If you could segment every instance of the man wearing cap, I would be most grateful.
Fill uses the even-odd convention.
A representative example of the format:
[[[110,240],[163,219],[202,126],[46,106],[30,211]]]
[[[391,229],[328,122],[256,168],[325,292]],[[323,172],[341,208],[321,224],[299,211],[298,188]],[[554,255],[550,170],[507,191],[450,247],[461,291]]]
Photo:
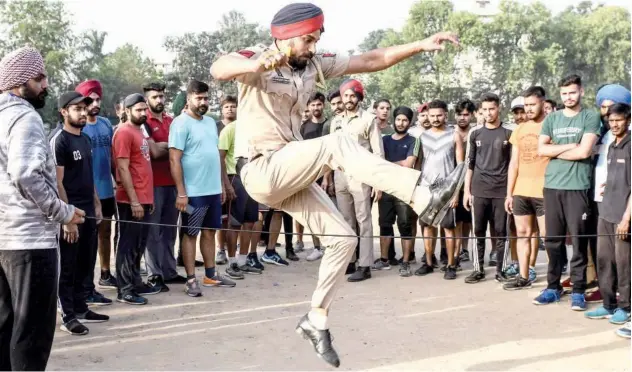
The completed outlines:
[[[125,98],[123,103],[129,121],[119,125],[113,137],[112,151],[116,164],[116,197],[118,216],[118,240],[116,258],[116,270],[118,277],[118,292],[117,301],[132,305],[143,305],[147,303],[147,299],[142,296],[159,293],[163,288],[142,283],[138,263],[146,245],[149,228],[147,224],[127,223],[125,221],[139,221],[147,223],[153,210],[153,174],[151,164],[151,151],[149,137],[141,127],[146,123],[148,106],[143,95],[139,94],[132,94]]]
[[[524,104],[524,97],[520,96],[512,100],[511,105],[511,112],[513,116],[514,124],[519,125],[527,121],[527,115],[525,111]]]
[[[35,110],[44,107],[47,94],[47,82],[43,59],[39,52],[32,48],[24,47],[5,55],[0,62],[0,118],[0,341],[0,370],[45,370],[54,336],[58,282],[58,237],[60,225],[84,223],[85,212],[61,200],[58,192],[54,160],[47,142],[41,117]]]
[[[101,204],[94,183],[92,167],[92,149],[89,137],[82,133],[82,128],[86,126],[87,107],[92,103],[92,99],[72,90],[61,95],[58,102],[60,113],[63,118],[63,127],[55,130],[50,139],[50,145],[56,167],[57,183],[61,199],[84,210],[88,216],[96,216],[97,219],[89,219],[79,226],[74,224],[65,225],[60,233],[60,258],[59,299],[62,321],[61,330],[73,335],[86,335],[89,329],[82,323],[106,322],[110,317],[89,310],[86,301],[84,282],[93,277],[97,242],[97,223],[101,218]]]
[[[338,208],[349,225],[355,227],[357,222],[359,239],[359,246],[358,269],[348,277],[348,281],[353,282],[362,281],[371,278],[371,267],[374,260],[372,213],[371,215],[372,203],[371,198],[374,197],[379,201],[382,192],[376,190],[341,171],[337,170],[334,174],[334,179],[337,203]],[[340,91],[345,108],[345,112],[335,117],[330,128],[332,134],[338,132],[350,135],[365,149],[384,159],[384,152],[381,132],[376,116],[364,110],[360,106],[364,98],[364,87],[358,80],[348,79],[341,84]]]
[[[300,142],[301,114],[311,93],[319,86],[324,87],[325,79],[347,74],[380,71],[421,52],[441,50],[445,41],[457,43],[456,36],[450,33],[440,33],[423,40],[404,45],[374,50],[360,55],[348,56],[329,54],[315,55],[316,44],[324,31],[324,16],[321,9],[313,4],[293,3],[282,8],[274,17],[271,29],[274,42],[269,46],[259,45],[220,57],[211,67],[213,78],[225,81],[235,79],[239,82],[239,102],[238,115],[247,129],[250,151],[250,161],[241,172],[245,188],[253,198],[260,202],[285,211],[317,234],[356,235],[325,193],[315,182],[327,169],[342,169],[359,182],[367,184],[378,190],[387,192],[410,204],[420,214],[441,215],[440,210],[451,198],[460,181],[463,167],[450,179],[436,184],[431,190],[418,186],[420,172],[393,164],[369,152],[348,134],[339,133]],[[318,284],[312,299],[312,311],[300,320],[296,330],[313,344],[317,353],[331,365],[339,366],[339,358],[332,346],[327,324],[327,313],[355,247],[357,238],[347,237],[322,236],[323,244],[329,248],[322,260]]]
[[[115,203],[112,176],[111,151],[113,132],[113,128],[110,122],[106,117],[100,116],[101,98],[103,94],[101,83],[97,80],[87,80],[76,86],[75,91],[84,96],[93,99],[87,108],[87,122],[82,132],[91,139],[94,182],[101,203],[103,218],[112,219],[115,213]],[[95,246],[93,262],[96,261],[97,249],[100,260],[101,273],[98,284],[100,288],[109,289],[117,289],[117,279],[110,273],[111,240],[111,221],[102,221],[98,226],[98,250]],[[92,305],[109,305],[112,301],[94,290],[94,272],[85,282],[88,303]]]

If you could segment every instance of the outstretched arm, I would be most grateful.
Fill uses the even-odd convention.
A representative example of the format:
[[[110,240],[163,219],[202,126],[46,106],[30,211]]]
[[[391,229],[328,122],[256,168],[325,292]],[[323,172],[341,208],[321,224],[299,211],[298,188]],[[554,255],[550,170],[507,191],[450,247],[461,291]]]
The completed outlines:
[[[458,36],[451,32],[441,32],[422,40],[406,44],[376,49],[370,51],[350,58],[349,64],[344,74],[354,74],[380,71],[388,68],[418,53],[442,50],[445,48],[444,42],[449,42],[459,46]]]

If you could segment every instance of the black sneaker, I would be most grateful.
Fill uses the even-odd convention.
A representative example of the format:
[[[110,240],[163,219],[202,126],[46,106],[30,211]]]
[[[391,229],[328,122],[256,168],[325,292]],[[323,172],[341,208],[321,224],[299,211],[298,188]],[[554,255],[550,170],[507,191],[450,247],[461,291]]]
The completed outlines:
[[[499,283],[506,283],[514,280],[508,276],[503,272],[497,272],[495,276],[495,281]]]
[[[394,266],[400,265],[399,264],[401,259],[393,258],[389,258],[388,261],[389,265]]]
[[[354,262],[350,262],[347,267],[346,272],[345,270],[345,275],[350,275],[356,272],[356,265]]]
[[[291,248],[286,248],[286,257],[288,260],[295,261],[299,261],[299,257],[295,254],[294,249],[290,247]]]
[[[441,271],[439,272],[445,272],[447,271],[447,267],[448,267],[447,263],[442,263],[442,265],[439,270]]]
[[[249,253],[247,256],[247,262],[246,264],[251,267],[258,269],[262,271],[265,269],[265,266],[260,262],[258,257],[256,253],[252,252],[254,253]]]
[[[89,329],[78,321],[77,319],[73,319],[68,322],[61,325],[60,329],[72,335],[80,336],[81,335],[86,335],[89,333]]]
[[[480,282],[485,280],[485,273],[483,272],[477,271],[473,271],[470,275],[465,278],[465,283],[471,284]]]
[[[112,301],[96,291],[94,291],[94,292],[86,297],[86,304],[89,306],[104,306],[111,305]]]
[[[460,261],[462,262],[466,262],[470,260],[469,253],[470,252],[466,249],[462,249],[462,251],[460,255],[459,256]]]
[[[161,292],[168,292],[169,288],[165,283],[162,277],[157,275],[152,275],[154,276],[149,277],[147,281],[147,284],[152,287],[156,288]]]
[[[413,273],[417,276],[423,276],[432,273],[434,270],[434,268],[426,263],[425,262]]]
[[[346,279],[350,282],[358,282],[366,280],[371,278],[371,271],[370,267],[358,267],[358,268],[355,273],[354,273]]]
[[[490,252],[489,261],[488,265],[491,267],[496,267],[497,265],[497,252],[493,251],[491,254]]]
[[[148,303],[147,299],[143,297],[133,293],[129,293],[125,294],[119,294],[117,297],[117,301],[119,302],[128,304],[133,305],[144,305]]]
[[[176,275],[176,276],[170,279],[168,279],[164,280],[164,283],[167,284],[184,284],[188,281],[187,280],[184,276],[178,275]]]
[[[531,288],[532,284],[528,279],[523,278],[519,275],[518,274],[515,281],[508,282],[503,285],[503,289],[509,291],[519,290],[527,288]]]
[[[118,289],[116,277],[108,273],[108,274],[104,275],[102,274],[100,279],[99,280],[98,284],[99,288],[104,289]]]
[[[143,283],[141,285],[135,288],[137,294],[141,296],[146,295],[153,295],[157,294],[161,292],[161,287],[156,287],[149,284]]]
[[[83,324],[84,323],[99,323],[108,321],[110,319],[109,316],[103,314],[99,314],[94,312],[90,310],[88,310],[88,311],[82,314],[76,314],[76,317],[79,322]]]
[[[437,259],[436,254],[432,257],[432,267],[435,268],[439,268],[438,264],[439,260]],[[426,257],[427,257],[425,252],[422,256],[421,260],[422,264],[425,264],[427,261]]]
[[[232,263],[227,267],[225,271],[228,277],[232,279],[244,279],[244,274],[239,267],[237,263]]]
[[[457,275],[457,271],[455,266],[447,266],[446,270],[444,274],[444,279],[449,280],[451,280],[456,279]]]

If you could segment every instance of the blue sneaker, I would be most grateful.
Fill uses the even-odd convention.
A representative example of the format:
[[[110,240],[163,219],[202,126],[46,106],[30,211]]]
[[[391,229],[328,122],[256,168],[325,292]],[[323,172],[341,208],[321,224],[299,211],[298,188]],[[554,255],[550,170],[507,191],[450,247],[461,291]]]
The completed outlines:
[[[620,308],[617,308],[612,316],[609,321],[613,324],[625,324],[625,323],[630,321],[631,317],[630,316],[630,312],[626,312],[626,311]]]
[[[537,272],[536,274],[535,268],[531,268],[530,266],[529,270],[528,279],[531,283],[534,283],[537,279]]]
[[[515,277],[519,272],[519,267],[517,263],[512,263],[505,271],[505,275],[509,277]]]
[[[265,269],[264,265],[260,262],[256,253],[252,252],[247,255],[247,262],[246,264],[251,267],[262,271]]]
[[[550,289],[547,288],[542,291],[538,297],[533,300],[533,304],[538,305],[543,305],[550,304],[555,302],[559,302],[562,295],[562,291],[558,290]]]
[[[282,258],[275,250],[275,251],[268,253],[266,252],[261,256],[261,260],[266,263],[272,264],[280,266],[289,266],[289,263],[283,259]]]
[[[575,311],[585,311],[586,309],[586,304],[585,297],[583,293],[572,293],[571,296],[571,309]]]
[[[597,309],[589,311],[585,313],[585,317],[591,319],[604,319],[609,318],[613,315],[614,311],[606,309],[605,307],[601,306],[597,308]]]
[[[631,338],[631,328],[632,326],[630,322],[629,322],[625,324],[625,326],[620,328],[615,331],[618,336],[626,338]]]

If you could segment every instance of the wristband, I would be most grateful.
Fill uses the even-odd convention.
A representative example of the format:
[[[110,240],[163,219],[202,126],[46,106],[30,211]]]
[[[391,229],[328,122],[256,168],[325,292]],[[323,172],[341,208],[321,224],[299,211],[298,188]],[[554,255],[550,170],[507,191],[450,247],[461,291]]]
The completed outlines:
[[[138,202],[134,203],[131,203],[131,205],[132,207],[137,206],[141,206],[142,204]]]
[[[185,195],[179,195],[176,197],[181,198],[186,198],[189,196]]]

